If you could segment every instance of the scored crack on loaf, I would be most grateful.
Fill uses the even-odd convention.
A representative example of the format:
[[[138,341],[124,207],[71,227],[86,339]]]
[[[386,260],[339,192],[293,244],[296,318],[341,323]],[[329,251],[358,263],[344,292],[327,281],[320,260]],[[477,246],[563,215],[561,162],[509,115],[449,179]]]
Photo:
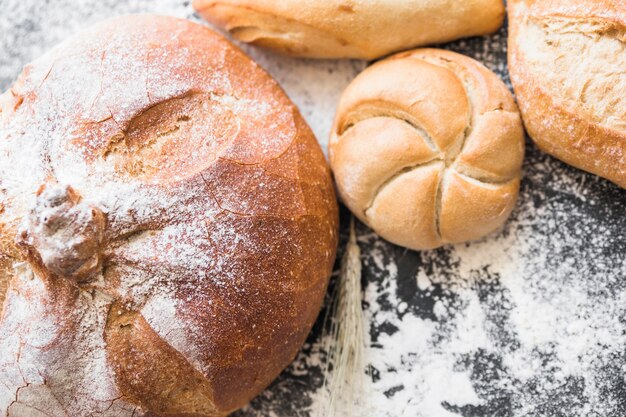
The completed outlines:
[[[4,300],[0,322],[0,416],[55,416],[223,416],[240,407],[265,388],[294,357],[306,337],[320,309],[336,253],[338,214],[330,173],[320,147],[298,111],[275,82],[261,68],[221,36],[197,24],[173,18],[145,15],[109,20],[75,36],[26,67],[13,87],[0,98],[0,300]]]
[[[525,125],[531,137],[541,149],[571,165],[608,179],[626,189],[626,58],[626,6],[622,0],[583,1],[579,0],[510,0],[509,70]]]
[[[447,243],[456,243],[478,239],[500,227],[513,209],[518,194],[524,149],[524,139],[520,116],[511,94],[498,77],[473,59],[451,52],[433,49],[418,49],[393,56],[368,68],[351,83],[341,97],[329,144],[330,160],[340,196],[353,213],[388,241],[413,249],[432,249]]]
[[[194,8],[205,18],[214,24],[225,29],[236,39],[291,55],[315,58],[355,58],[372,59],[408,48],[449,41],[463,37],[494,33],[501,26],[505,12],[502,0],[373,0],[369,1],[337,0],[193,0]]]

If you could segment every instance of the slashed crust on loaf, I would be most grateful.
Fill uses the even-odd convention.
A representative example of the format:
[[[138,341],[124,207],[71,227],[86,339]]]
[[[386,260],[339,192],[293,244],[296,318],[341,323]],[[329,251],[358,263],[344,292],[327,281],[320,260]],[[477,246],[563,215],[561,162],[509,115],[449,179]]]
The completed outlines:
[[[209,29],[181,19],[144,15],[123,17],[102,23],[71,39],[26,67],[17,82],[1,99],[0,128],[0,292],[4,302],[0,319],[0,415],[69,417],[98,416],[223,416],[242,406],[266,387],[295,356],[318,314],[334,260],[337,241],[338,212],[329,170],[312,132],[279,86],[247,56]]]
[[[341,197],[351,211],[387,240],[414,249],[430,249],[446,244],[478,239],[500,227],[511,212],[517,199],[524,148],[521,121],[511,94],[496,76],[474,60],[455,53],[432,49],[423,49],[402,53],[375,64],[359,75],[342,95],[330,141],[331,164]]]
[[[509,42],[509,64],[512,80],[527,129],[539,147],[567,163],[609,179],[622,187],[626,187],[626,58],[626,9],[622,1],[516,1],[510,3],[511,28]]]
[[[505,11],[501,0],[376,0],[370,1],[334,0],[194,0],[193,6],[201,15],[214,24],[225,29],[236,39],[251,43],[291,55],[318,58],[360,58],[371,59],[417,46],[448,41],[462,37],[487,34],[496,31],[502,23]]]

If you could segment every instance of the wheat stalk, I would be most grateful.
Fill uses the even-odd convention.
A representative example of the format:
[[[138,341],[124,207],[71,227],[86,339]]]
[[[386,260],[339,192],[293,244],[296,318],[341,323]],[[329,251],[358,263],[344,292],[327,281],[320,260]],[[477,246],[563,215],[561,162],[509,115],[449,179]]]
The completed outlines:
[[[330,326],[324,325],[327,332],[325,336],[328,355],[324,368],[325,379],[324,384],[330,396],[325,415],[329,417],[338,417],[343,415],[354,416],[353,408],[357,395],[362,389],[364,370],[363,364],[364,336],[361,300],[361,270],[360,249],[357,243],[354,218],[351,218],[349,239],[342,259],[340,273],[332,295],[332,300],[325,320],[330,319]]]

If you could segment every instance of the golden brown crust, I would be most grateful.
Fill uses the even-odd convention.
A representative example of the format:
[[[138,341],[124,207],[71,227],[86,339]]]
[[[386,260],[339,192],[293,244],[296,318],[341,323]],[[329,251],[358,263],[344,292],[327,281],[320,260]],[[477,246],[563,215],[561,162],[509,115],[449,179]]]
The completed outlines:
[[[586,1],[578,0],[574,1],[568,0],[513,0],[510,4],[514,7],[526,2],[526,6],[535,17],[563,17],[579,19],[603,19],[615,24],[626,26],[626,12],[622,0],[602,0]]]
[[[4,248],[0,253],[0,313],[2,312],[5,296],[8,289],[13,260],[16,255],[10,232],[0,224],[0,248]]]
[[[20,99],[16,106],[3,104],[0,122],[0,194],[2,198],[0,256],[0,287],[10,280],[0,326],[0,415],[20,415],[43,405],[53,416],[223,416],[242,406],[264,389],[295,356],[318,314],[334,260],[337,241],[338,212],[329,170],[312,132],[278,85],[247,56],[207,28],[183,20],[154,16],[129,16],[107,21],[71,39],[26,67],[10,94]],[[16,173],[15,166],[21,164],[26,174]]]
[[[626,189],[626,99],[623,92],[626,87],[625,57],[626,43],[626,10],[618,0],[588,1],[521,1],[512,1],[510,7],[509,66],[512,80],[526,127],[531,137],[541,149],[567,163],[610,180]]]
[[[400,2],[393,0],[372,0],[368,1],[336,0],[194,0],[193,6],[201,15],[214,24],[227,30],[236,39],[291,55],[318,58],[360,58],[371,59],[413,47],[444,42],[467,36],[482,35],[495,32],[502,23],[505,11],[502,0],[465,0],[461,2],[451,2],[443,0],[412,0]]]
[[[113,303],[109,310],[105,327],[104,338],[109,356],[124,358],[111,361],[118,385],[124,387],[124,396],[131,402],[142,405],[155,414],[183,414],[192,411],[198,415],[215,416],[223,415],[213,405],[215,401],[212,387],[208,380],[179,353],[156,334],[140,313],[127,310],[121,303]]]
[[[524,148],[521,120],[511,94],[497,76],[472,59],[452,52],[433,49],[419,49],[396,55],[375,64],[358,76],[342,95],[330,141],[330,158],[340,196],[353,213],[387,240],[414,249],[430,249],[446,244],[478,239],[500,227],[513,209],[518,193]]]

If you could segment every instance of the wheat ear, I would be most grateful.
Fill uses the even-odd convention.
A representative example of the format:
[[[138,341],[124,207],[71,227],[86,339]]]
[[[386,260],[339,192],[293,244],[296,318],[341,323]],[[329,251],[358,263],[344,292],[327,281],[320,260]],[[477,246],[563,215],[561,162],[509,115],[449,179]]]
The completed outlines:
[[[351,218],[349,239],[342,259],[340,273],[333,292],[329,311],[330,321],[330,326],[324,326],[328,331],[326,338],[328,356],[325,368],[325,379],[324,384],[328,391],[330,396],[326,411],[326,417],[353,416],[353,408],[358,395],[362,388],[364,369],[363,365],[364,337],[362,305],[361,273],[362,269],[360,255],[360,249],[357,242],[354,218]]]

